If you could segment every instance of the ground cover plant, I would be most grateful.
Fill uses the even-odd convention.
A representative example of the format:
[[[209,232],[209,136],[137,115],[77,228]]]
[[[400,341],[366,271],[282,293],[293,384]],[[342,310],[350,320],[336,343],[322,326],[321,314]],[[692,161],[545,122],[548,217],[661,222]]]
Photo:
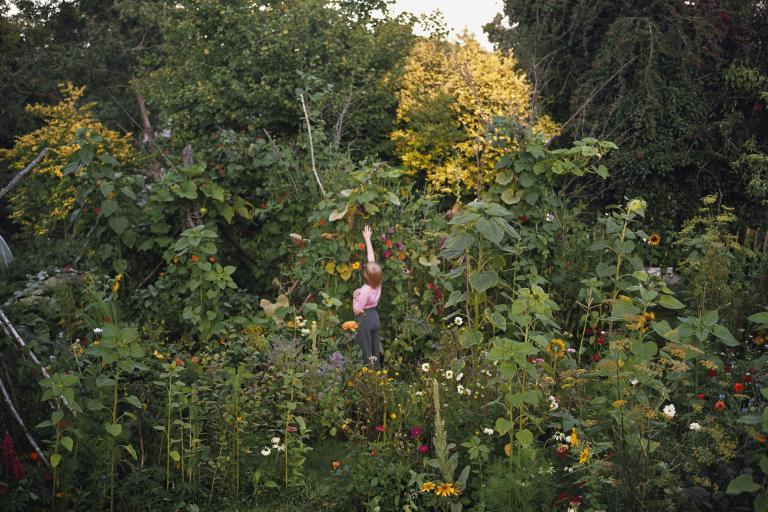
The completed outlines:
[[[768,331],[768,254],[761,192],[766,72],[743,46],[730,67],[720,63],[724,84],[733,84],[735,66],[746,70],[719,115],[751,116],[743,128],[718,132],[731,142],[711,163],[733,158],[724,187],[707,181],[685,205],[624,180],[644,166],[627,158],[641,144],[665,145],[639,125],[618,144],[570,125],[563,99],[547,99],[558,75],[527,74],[515,58],[485,51],[467,34],[460,43],[447,42],[433,19],[431,38],[413,36],[414,16],[392,14],[390,2],[226,2],[199,0],[168,5],[141,1],[42,6],[18,1],[13,15],[0,7],[2,24],[29,31],[23,54],[54,58],[32,43],[48,30],[60,59],[72,52],[74,35],[59,33],[65,16],[86,26],[85,39],[113,29],[118,74],[73,84],[75,64],[61,65],[66,80],[49,88],[7,123],[20,128],[0,152],[3,165],[0,307],[0,510],[465,511],[768,510],[768,394],[765,390]],[[368,260],[362,230],[368,224],[384,280],[379,308],[384,348],[382,361],[362,362],[351,303]],[[108,95],[137,101],[137,133],[121,129]],[[528,61],[534,52],[518,48],[535,36],[551,44],[550,31],[531,21],[509,44]],[[760,36],[746,30],[729,38],[754,43]],[[86,57],[108,67],[106,56],[93,49]],[[680,140],[673,140],[668,158],[679,159]],[[681,165],[687,181],[691,172],[689,154]],[[648,12],[651,28],[665,17]],[[506,42],[501,24],[493,37]],[[524,23],[530,13],[512,10]],[[701,8],[686,1],[679,10]],[[600,109],[614,108],[601,96]]]

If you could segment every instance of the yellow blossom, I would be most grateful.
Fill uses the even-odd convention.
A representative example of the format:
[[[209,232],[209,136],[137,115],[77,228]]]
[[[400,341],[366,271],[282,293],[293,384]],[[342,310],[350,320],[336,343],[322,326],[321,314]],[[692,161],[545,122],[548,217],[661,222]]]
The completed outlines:
[[[589,447],[584,447],[580,453],[579,458],[579,464],[583,464],[586,463],[589,458],[590,452],[590,451]]]
[[[420,490],[423,492],[429,492],[433,491],[436,487],[436,485],[432,482],[430,481],[423,483]]]
[[[435,492],[439,496],[450,497],[455,496],[459,496],[460,492],[457,486],[450,482],[444,482],[446,483],[439,484]]]

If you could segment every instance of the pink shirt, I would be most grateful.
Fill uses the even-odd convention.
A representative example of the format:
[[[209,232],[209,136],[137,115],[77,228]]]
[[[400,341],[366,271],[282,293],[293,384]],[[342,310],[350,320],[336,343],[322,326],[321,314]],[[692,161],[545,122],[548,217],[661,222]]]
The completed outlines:
[[[373,288],[367,284],[354,291],[353,298],[353,311],[361,311],[367,309],[377,307],[381,293],[381,287]]]

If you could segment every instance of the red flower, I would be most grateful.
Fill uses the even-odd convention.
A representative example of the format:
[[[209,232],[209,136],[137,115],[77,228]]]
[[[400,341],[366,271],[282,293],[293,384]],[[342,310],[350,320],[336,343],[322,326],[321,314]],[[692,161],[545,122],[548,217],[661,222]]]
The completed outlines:
[[[743,392],[744,388],[743,384],[739,382],[734,384],[733,387],[734,392],[739,393]]]
[[[392,253],[391,252],[390,250],[386,250],[383,255],[384,255],[385,258],[390,258]]]
[[[419,437],[423,432],[422,428],[418,426],[417,426],[410,428],[410,434],[411,438],[415,439]]]
[[[759,434],[757,439],[759,443],[764,444],[765,444],[766,440],[766,436],[762,434]]]
[[[721,411],[725,409],[726,407],[726,403],[721,400],[717,400],[719,401],[715,402],[714,407],[716,410]]]
[[[37,461],[39,458],[39,456],[37,452],[35,451],[31,451],[33,452],[30,452],[29,456],[32,461]]]
[[[370,451],[370,455],[375,457],[377,453],[375,449],[371,449]]]
[[[696,398],[701,399],[705,399],[705,395],[704,393],[700,393],[696,395]]]
[[[428,445],[427,445],[424,444],[419,446],[418,451],[421,455],[424,455],[428,453],[429,449]]]
[[[603,345],[606,343],[606,339],[603,337],[601,336],[596,339],[596,343],[599,345]]]
[[[183,361],[180,357],[176,357],[174,363],[175,361],[176,366],[183,366]]]
[[[717,370],[715,369],[708,369],[707,372],[708,377],[715,377],[717,374]]]
[[[381,433],[385,432],[386,428],[384,425],[377,425],[375,428],[376,431]]]
[[[298,431],[297,427],[292,425],[288,425],[286,429],[288,433],[294,433]]]
[[[591,337],[594,333],[593,329],[589,327],[586,327],[584,331],[584,335],[587,337]]]
[[[748,374],[745,375],[743,379],[744,381],[745,382],[750,383],[754,380],[753,379],[752,375],[748,373]]]
[[[529,219],[530,218],[526,215],[523,215],[519,217],[519,221],[523,224],[524,224],[528,223]]]
[[[592,360],[594,362],[598,362],[601,360],[601,356],[599,353],[595,353],[594,355],[593,353]]]

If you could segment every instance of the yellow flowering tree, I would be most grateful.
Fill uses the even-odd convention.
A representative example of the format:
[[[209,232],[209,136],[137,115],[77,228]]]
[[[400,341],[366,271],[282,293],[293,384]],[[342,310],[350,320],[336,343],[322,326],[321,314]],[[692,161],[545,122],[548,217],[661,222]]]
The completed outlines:
[[[97,145],[96,153],[100,154],[109,148],[109,153],[122,163],[127,163],[131,158],[130,135],[122,135],[103,126],[93,115],[95,103],[80,103],[86,88],[67,83],[59,86],[63,99],[56,105],[33,104],[26,107],[27,112],[42,118],[44,122],[43,126],[16,139],[14,147],[10,149],[0,149],[0,159],[9,162],[9,171],[14,173],[19,171],[34,158],[43,147],[49,147],[47,155],[28,177],[15,188],[9,200],[12,206],[11,218],[34,230],[36,235],[43,236],[49,233],[70,214],[75,204],[76,191],[72,177],[65,174],[65,169],[70,158],[81,147],[75,141],[78,130],[85,129],[102,137],[103,141]]]
[[[400,127],[391,134],[396,150],[408,172],[425,176],[431,192],[459,194],[469,190],[482,190],[483,185],[495,177],[495,163],[514,141],[507,140],[507,147],[495,147],[492,143],[497,137],[487,132],[495,116],[506,116],[515,118],[535,131],[550,136],[557,132],[557,125],[547,116],[535,118],[531,109],[532,89],[524,74],[514,71],[515,61],[512,56],[485,51],[472,36],[464,35],[461,42],[457,44],[425,39],[415,45],[406,63],[401,89],[398,94],[397,122]]]

